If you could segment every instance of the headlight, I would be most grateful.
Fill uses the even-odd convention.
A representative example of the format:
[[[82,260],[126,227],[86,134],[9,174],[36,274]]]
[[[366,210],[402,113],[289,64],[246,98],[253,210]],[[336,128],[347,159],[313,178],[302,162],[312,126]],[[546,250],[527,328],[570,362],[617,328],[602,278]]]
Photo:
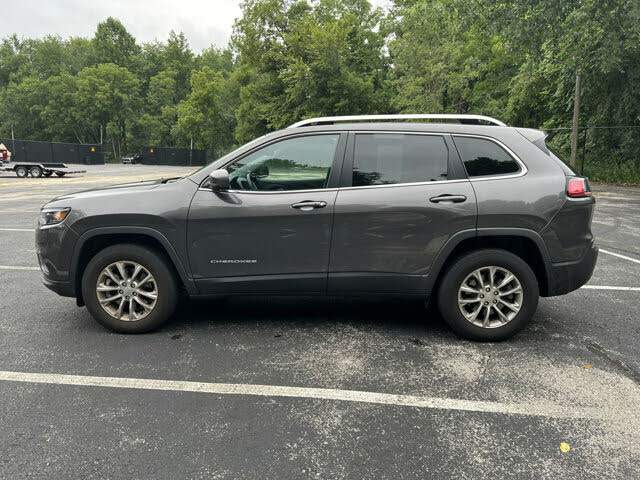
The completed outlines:
[[[72,208],[64,208],[60,209],[42,209],[40,215],[38,224],[42,226],[47,225],[53,225],[62,223],[68,215]]]

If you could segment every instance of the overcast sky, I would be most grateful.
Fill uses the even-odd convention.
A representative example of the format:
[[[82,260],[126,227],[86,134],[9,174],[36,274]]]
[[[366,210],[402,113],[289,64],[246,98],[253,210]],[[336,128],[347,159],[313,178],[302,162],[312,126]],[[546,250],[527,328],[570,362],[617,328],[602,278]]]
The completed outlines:
[[[97,23],[111,16],[120,20],[139,43],[166,39],[170,30],[183,31],[187,37],[193,50],[198,52],[212,44],[219,46],[225,45],[230,36],[234,19],[240,15],[239,0],[0,0],[0,38],[15,32],[20,37],[41,37],[52,33],[63,37],[76,36],[93,37]]]

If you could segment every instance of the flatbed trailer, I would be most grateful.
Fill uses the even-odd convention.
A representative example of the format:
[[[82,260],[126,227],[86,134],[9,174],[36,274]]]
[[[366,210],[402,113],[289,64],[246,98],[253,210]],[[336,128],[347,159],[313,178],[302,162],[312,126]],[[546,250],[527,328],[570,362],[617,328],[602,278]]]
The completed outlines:
[[[86,170],[71,170],[66,164],[60,163],[41,163],[19,162],[12,162],[6,163],[0,162],[0,172],[6,171],[11,172],[11,171],[15,172],[18,177],[25,178],[30,175],[34,178],[39,178],[43,176],[48,177],[52,176],[54,174],[59,177],[63,177],[67,174],[86,173]]]

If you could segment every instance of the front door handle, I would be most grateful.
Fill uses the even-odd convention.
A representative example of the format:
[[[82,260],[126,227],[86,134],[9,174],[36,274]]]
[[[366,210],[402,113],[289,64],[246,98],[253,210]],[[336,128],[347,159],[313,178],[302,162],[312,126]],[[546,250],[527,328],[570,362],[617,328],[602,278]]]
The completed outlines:
[[[434,203],[460,203],[466,201],[467,197],[463,195],[453,195],[446,194],[430,198],[430,201]]]
[[[310,211],[317,208],[322,208],[326,207],[327,203],[323,201],[302,201],[304,202],[295,203],[291,205],[292,208],[299,209],[305,211]]]

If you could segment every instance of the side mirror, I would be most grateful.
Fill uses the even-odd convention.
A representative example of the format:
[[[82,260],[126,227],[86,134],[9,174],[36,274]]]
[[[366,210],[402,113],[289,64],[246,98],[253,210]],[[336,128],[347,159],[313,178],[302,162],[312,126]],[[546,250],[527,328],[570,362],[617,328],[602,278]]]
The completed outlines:
[[[229,190],[230,186],[229,175],[228,171],[224,169],[213,170],[209,175],[209,184],[212,190],[218,192],[225,191]]]

